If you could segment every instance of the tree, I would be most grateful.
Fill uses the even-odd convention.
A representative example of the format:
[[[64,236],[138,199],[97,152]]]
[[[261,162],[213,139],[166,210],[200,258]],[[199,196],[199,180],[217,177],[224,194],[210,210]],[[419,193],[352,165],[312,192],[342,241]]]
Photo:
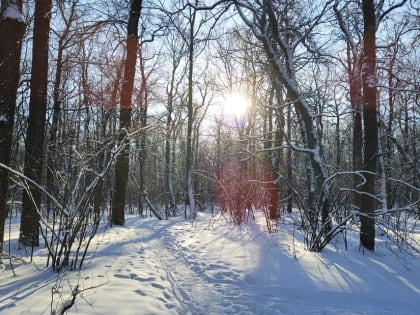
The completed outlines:
[[[185,49],[185,42],[178,43],[177,37],[174,33],[170,33],[165,39],[168,47],[168,59],[170,59],[170,77],[169,77],[166,89],[166,113],[167,117],[166,121],[165,140],[165,176],[166,188],[168,196],[167,197],[169,206],[168,210],[175,211],[176,207],[176,200],[174,188],[174,178],[173,169],[175,150],[172,150],[172,144],[176,141],[175,136],[176,116],[175,107],[179,98],[179,85],[181,84],[181,80],[176,80],[177,72],[180,67],[181,69],[181,63]],[[185,72],[182,72],[181,77],[185,76]],[[169,214],[167,210],[167,215]]]
[[[363,164],[363,139],[362,116],[362,74],[363,50],[362,48],[363,44],[358,32],[354,34],[351,33],[350,28],[359,31],[358,26],[360,24],[358,20],[358,15],[351,14],[353,9],[350,2],[346,2],[343,8],[338,7],[340,1],[336,1],[333,7],[340,28],[345,37],[346,42],[347,68],[349,87],[349,96],[353,114],[352,158],[352,164],[353,171],[358,171],[362,170]],[[355,172],[353,179],[353,187],[355,191],[354,198],[354,203],[356,207],[360,207],[360,194],[356,191],[360,181],[359,175]],[[356,19],[351,26],[349,26],[345,23],[351,21],[350,16]],[[344,18],[343,11],[344,11],[348,14]]]
[[[363,59],[362,74],[363,96],[364,151],[363,158],[363,167],[365,180],[362,186],[361,207],[361,217],[360,238],[361,246],[371,251],[374,251],[375,245],[375,212],[377,201],[373,197],[376,191],[375,184],[376,170],[378,162],[379,151],[378,144],[378,124],[377,111],[378,105],[377,94],[376,33],[379,22],[390,12],[404,4],[406,0],[396,3],[383,11],[383,1],[381,1],[376,8],[374,0],[364,0],[362,3],[363,19],[364,24],[363,35]]]
[[[138,24],[142,7],[142,0],[131,0],[130,10],[127,28],[126,51],[126,57],[124,69],[123,83],[121,92],[120,115],[119,121],[120,123],[120,132],[119,136],[121,141],[125,141],[126,145],[124,149],[120,154],[117,159],[115,167],[115,191],[112,202],[112,215],[111,220],[113,224],[119,225],[123,225],[125,220],[124,212],[129,169],[129,144],[127,136],[131,125],[132,98],[135,74],[138,45]]]
[[[414,52],[419,50],[420,37],[411,35],[418,32],[418,24],[410,9],[391,16],[380,24],[386,31],[386,42],[390,44],[377,50],[378,68],[378,85],[385,88],[378,88],[380,122],[379,141],[384,155],[380,155],[379,166],[381,173],[381,195],[385,200],[381,203],[389,210],[406,203],[406,200],[411,200],[416,194],[404,188],[400,187],[391,178],[397,178],[418,187],[419,174],[417,148],[419,147],[417,142],[416,112],[419,112],[418,99],[419,92],[418,85],[419,70],[416,64],[418,60]]]
[[[307,162],[306,166],[308,195],[308,219],[312,232],[317,231],[318,221],[319,212],[322,218],[322,234],[330,231],[329,204],[328,194],[324,190],[325,173],[323,157],[321,153],[320,142],[314,124],[314,116],[309,105],[301,93],[296,75],[297,71],[296,56],[296,50],[313,44],[310,40],[311,33],[321,20],[328,6],[328,3],[319,9],[314,7],[311,12],[306,8],[293,2],[265,0],[256,5],[252,5],[249,1],[235,1],[236,7],[242,19],[260,42],[262,46],[273,75],[276,92],[281,94],[283,86],[287,93],[288,99],[293,105],[296,113],[300,119],[301,135],[304,144],[303,148],[294,147],[295,150],[305,153]],[[319,244],[314,244],[312,249],[317,250]],[[302,14],[297,17],[296,12],[301,10]]]
[[[364,23],[363,42],[363,66],[362,70],[363,92],[363,112],[364,134],[364,163],[363,168],[366,172],[364,175],[366,180],[362,187],[361,206],[361,218],[360,236],[361,246],[373,252],[375,243],[375,224],[374,211],[376,207],[376,200],[372,197],[375,193],[375,178],[378,156],[378,127],[377,116],[376,57],[376,26],[377,28],[376,18],[375,5],[373,0],[363,0],[363,19]]]
[[[187,114],[187,119],[185,167],[185,180],[186,184],[185,195],[185,205],[189,205],[191,212],[195,213],[195,192],[193,171],[195,158],[194,141],[194,133],[198,132],[194,129],[197,118],[197,105],[203,102],[194,100],[195,91],[194,89],[197,82],[194,76],[197,72],[198,64],[197,59],[207,46],[209,42],[209,37],[215,26],[229,6],[222,6],[220,10],[209,13],[210,8],[201,6],[201,2],[198,0],[182,2],[176,10],[176,16],[181,18],[176,20],[172,13],[168,13],[171,19],[172,25],[178,32],[178,34],[184,42],[185,46],[187,61],[187,93],[185,102]]]
[[[30,178],[36,182],[41,183],[42,178],[45,131],[48,84],[48,62],[50,19],[52,4],[52,0],[35,0],[35,11],[33,35],[32,61],[31,76],[31,87],[29,109],[28,125],[26,134],[24,175]],[[39,246],[39,214],[41,203],[41,191],[31,183],[29,183],[23,194],[21,223],[20,230],[20,243],[26,246]]]
[[[25,29],[25,22],[21,13],[22,7],[22,1],[2,0],[0,11],[0,37],[2,40],[0,47],[0,163],[9,165],[11,150],[17,93],[17,89],[19,84],[21,51],[22,41]],[[0,167],[0,255],[3,251],[4,226],[8,210],[7,202],[8,198],[8,172],[4,168]]]
[[[186,173],[186,188],[188,199],[188,203],[192,212],[195,212],[195,202],[193,182],[193,176],[192,172],[193,168],[193,131],[194,115],[193,92],[193,83],[195,43],[196,32],[195,27],[197,13],[196,9],[189,7],[189,34],[186,38],[188,53],[188,89],[187,112],[187,133],[185,169]],[[195,0],[195,5],[198,5],[198,0]]]

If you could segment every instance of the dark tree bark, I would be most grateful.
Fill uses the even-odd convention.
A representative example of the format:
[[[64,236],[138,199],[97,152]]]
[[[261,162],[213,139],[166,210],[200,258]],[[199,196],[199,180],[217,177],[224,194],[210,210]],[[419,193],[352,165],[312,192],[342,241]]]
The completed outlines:
[[[111,218],[112,224],[119,225],[123,225],[125,220],[124,211],[129,170],[129,149],[127,135],[128,131],[131,126],[131,120],[132,104],[131,100],[133,91],[138,45],[138,25],[142,7],[142,0],[131,0],[130,12],[127,29],[126,51],[127,51],[124,71],[124,75],[121,95],[120,114],[119,123],[120,121],[120,139],[126,142],[125,147],[116,160],[115,171],[115,190],[112,201],[112,213]]]
[[[375,241],[375,224],[374,211],[376,207],[376,200],[372,197],[375,193],[375,175],[378,157],[378,134],[377,111],[376,63],[376,50],[375,46],[376,40],[376,26],[375,5],[373,0],[364,0],[363,5],[364,31],[363,38],[364,46],[362,74],[363,82],[363,111],[364,133],[364,168],[366,181],[362,187],[361,206],[361,221],[360,238],[361,246],[371,251],[374,251]]]
[[[0,18],[0,36],[1,40],[0,51],[0,163],[9,165],[10,161],[11,149],[13,133],[13,127],[17,94],[17,90],[19,82],[21,49],[21,45],[25,29],[25,23],[21,14],[22,0],[16,2],[8,0],[1,1]],[[4,231],[5,222],[8,211],[7,203],[8,181],[8,173],[5,169],[0,167],[0,255],[3,251]],[[18,13],[18,15],[12,15],[12,13]],[[20,15],[20,18],[15,18]]]
[[[52,4],[52,0],[36,0],[35,7],[31,76],[31,86],[28,123],[25,146],[25,157],[24,174],[36,182],[40,184],[42,175],[46,117],[47,100],[48,66],[48,56],[50,21],[50,16]],[[25,190],[23,195],[21,225],[20,228],[20,243],[26,246],[39,246],[39,208],[41,204],[41,191],[33,185],[28,183],[28,191]]]

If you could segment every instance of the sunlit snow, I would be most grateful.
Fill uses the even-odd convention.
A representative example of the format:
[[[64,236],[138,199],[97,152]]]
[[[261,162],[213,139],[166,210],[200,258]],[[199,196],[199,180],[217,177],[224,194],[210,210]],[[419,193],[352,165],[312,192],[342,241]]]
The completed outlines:
[[[418,314],[420,307],[420,260],[403,252],[394,253],[389,250],[386,241],[379,241],[375,253],[362,253],[358,248],[357,233],[349,233],[349,251],[340,248],[340,237],[319,254],[306,251],[298,233],[293,233],[293,215],[281,220],[278,233],[268,233],[261,217],[247,226],[233,227],[223,216],[200,213],[194,223],[178,217],[165,221],[159,221],[153,218],[128,217],[124,227],[102,227],[91,248],[91,253],[82,271],[56,274],[45,267],[46,250],[42,248],[35,250],[33,264],[26,257],[23,262],[15,256],[12,260],[15,277],[8,259],[3,259],[3,268],[0,272],[0,314],[48,314],[70,300],[72,291],[77,287],[79,294],[68,314],[387,314]],[[11,247],[15,247],[18,231],[18,219],[11,227]],[[7,234],[5,248],[9,247],[9,238]]]
[[[15,5],[11,4],[6,8],[6,9],[3,14],[3,19],[14,19],[19,21],[20,22],[24,22],[24,18],[22,14]]]

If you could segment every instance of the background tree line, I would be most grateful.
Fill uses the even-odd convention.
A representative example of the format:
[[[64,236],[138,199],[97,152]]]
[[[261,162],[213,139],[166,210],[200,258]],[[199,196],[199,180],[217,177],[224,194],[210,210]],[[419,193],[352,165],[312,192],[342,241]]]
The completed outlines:
[[[419,246],[409,239],[410,220],[419,220],[419,71],[418,67],[420,36],[419,8],[414,1],[333,0],[324,2],[310,1],[254,1],[240,0],[163,2],[159,1],[110,1],[105,4],[86,0],[40,1],[2,0],[0,15],[0,230],[0,253],[3,249],[6,219],[16,213],[21,217],[20,242],[24,249],[39,246],[40,238],[48,248],[53,268],[81,267],[87,248],[101,221],[122,226],[127,212],[146,215],[148,210],[160,220],[174,215],[194,216],[201,210],[221,211],[240,224],[252,218],[255,211],[264,210],[271,231],[283,212],[300,212],[300,225],[309,249],[319,251],[333,238],[355,224],[360,227],[361,246],[369,250],[375,249],[375,234],[384,233],[398,243]],[[224,115],[223,98],[234,91],[247,97],[248,109],[243,115]]]

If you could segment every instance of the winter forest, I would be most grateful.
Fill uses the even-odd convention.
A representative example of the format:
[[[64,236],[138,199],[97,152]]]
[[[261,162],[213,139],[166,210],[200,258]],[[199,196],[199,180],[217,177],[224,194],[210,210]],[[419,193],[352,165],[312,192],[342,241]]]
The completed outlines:
[[[420,5],[417,0],[178,0],[99,0],[1,0],[0,15],[0,313],[154,314],[416,314],[420,306]],[[143,285],[134,299],[124,295],[133,278]],[[112,312],[106,299],[120,299]]]

